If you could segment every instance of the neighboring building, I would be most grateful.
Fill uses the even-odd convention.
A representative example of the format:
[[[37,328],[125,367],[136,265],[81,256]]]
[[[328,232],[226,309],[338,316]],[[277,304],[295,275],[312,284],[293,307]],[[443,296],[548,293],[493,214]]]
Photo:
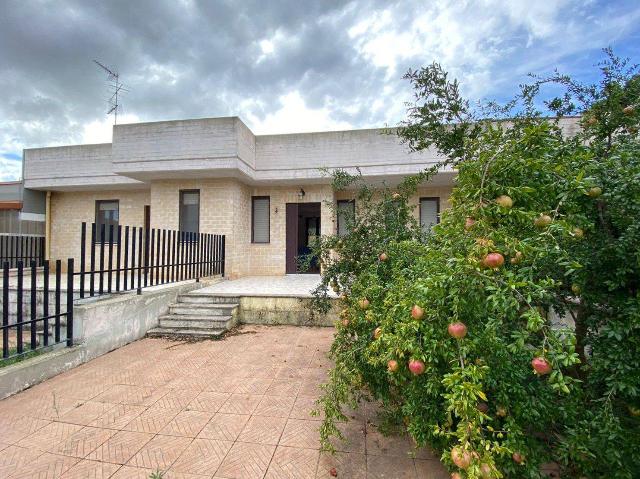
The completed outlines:
[[[14,181],[12,182],[0,182],[0,234],[7,235],[27,235],[44,236],[45,232],[45,192],[30,190],[23,187],[22,181]]]
[[[226,234],[226,274],[232,278],[250,275],[277,275],[295,272],[295,258],[314,235],[332,234],[342,228],[326,202],[337,204],[340,212],[353,208],[353,192],[333,193],[329,179],[319,168],[341,168],[354,173],[357,167],[368,181],[394,184],[407,175],[414,174],[442,160],[434,151],[410,152],[395,135],[379,129],[255,136],[238,117],[228,117],[117,125],[113,129],[113,143],[29,149],[24,150],[24,187],[50,192],[50,259],[79,257],[80,221]],[[425,227],[436,221],[440,211],[447,207],[455,172],[442,171],[420,189],[412,202],[417,206],[416,213]]]

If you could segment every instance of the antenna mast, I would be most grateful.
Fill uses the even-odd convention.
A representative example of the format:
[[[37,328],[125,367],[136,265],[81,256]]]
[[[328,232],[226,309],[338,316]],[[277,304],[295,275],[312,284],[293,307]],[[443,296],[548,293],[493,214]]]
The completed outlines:
[[[112,70],[97,60],[93,60],[99,67],[107,73],[107,80],[111,83],[109,84],[111,96],[108,100],[108,104],[109,108],[106,115],[114,114],[114,124],[117,124],[117,119],[118,111],[121,110],[121,106],[119,102],[119,94],[122,92],[128,92],[129,90],[125,88],[123,84],[119,80],[119,73]]]

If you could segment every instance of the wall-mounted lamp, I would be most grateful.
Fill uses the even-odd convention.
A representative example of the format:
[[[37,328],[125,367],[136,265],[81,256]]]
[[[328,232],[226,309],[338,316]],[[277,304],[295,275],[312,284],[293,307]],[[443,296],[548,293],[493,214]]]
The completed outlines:
[[[303,199],[306,193],[305,193],[304,189],[300,188],[300,189],[298,193],[298,197],[301,201]]]

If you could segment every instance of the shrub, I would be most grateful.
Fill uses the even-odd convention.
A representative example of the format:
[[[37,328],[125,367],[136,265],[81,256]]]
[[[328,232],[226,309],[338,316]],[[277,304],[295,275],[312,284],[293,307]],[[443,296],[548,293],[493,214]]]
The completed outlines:
[[[437,64],[406,75],[416,89],[416,102],[398,135],[413,149],[433,147],[449,157],[445,165],[459,170],[450,205],[431,235],[422,234],[407,202],[416,187],[435,172],[430,171],[375,194],[367,185],[359,189],[361,207],[345,237],[323,237],[317,248],[324,266],[321,286],[315,291],[317,308],[325,304],[329,285],[341,294],[342,309],[331,353],[335,363],[320,402],[326,414],[321,430],[324,447],[330,448],[345,405],[356,406],[365,395],[382,402],[384,414],[403,425],[417,443],[441,450],[443,463],[464,477],[542,477],[541,465],[552,462],[565,477],[635,477],[640,467],[640,298],[640,144],[637,130],[640,117],[640,81],[636,71],[607,51],[608,59],[601,65],[602,83],[585,87],[562,75],[534,79],[511,104],[473,111]],[[548,83],[564,88],[566,93],[545,103],[555,117],[544,117],[535,108]],[[337,189],[360,180],[339,171],[333,180]],[[576,129],[566,129],[566,114],[582,113]],[[478,117],[490,113],[492,122]]]

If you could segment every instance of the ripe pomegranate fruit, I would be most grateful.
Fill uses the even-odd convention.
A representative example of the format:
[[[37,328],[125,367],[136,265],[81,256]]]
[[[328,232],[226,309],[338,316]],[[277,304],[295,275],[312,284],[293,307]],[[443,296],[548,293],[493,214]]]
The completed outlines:
[[[342,322],[342,324],[345,328],[348,327],[349,323],[349,320],[347,319],[343,319]]]
[[[379,260],[382,262],[384,262],[388,260],[388,255],[384,252],[379,255]]]
[[[507,413],[507,411],[504,407],[500,406],[499,406],[496,411],[496,415],[500,417],[506,417]]]
[[[337,471],[335,467],[334,467],[329,470],[329,474],[333,477],[337,477],[338,475]]]
[[[476,221],[471,217],[467,217],[465,221],[465,225],[464,226],[465,230],[469,230],[475,225]]]
[[[370,304],[369,300],[366,298],[362,298],[364,299],[360,299],[358,303],[360,308],[360,309],[365,310],[369,308]]]
[[[424,362],[418,359],[410,359],[408,363],[408,365],[409,369],[412,374],[417,376],[423,374],[425,370],[425,366]]]
[[[548,374],[552,371],[552,367],[550,363],[543,357],[535,357],[531,362],[532,367],[538,375],[544,375]]]
[[[534,225],[539,228],[544,228],[551,224],[552,222],[552,218],[548,215],[544,214],[540,214],[534,221]]]
[[[411,314],[412,318],[416,320],[420,320],[423,318],[424,314],[424,309],[417,305],[412,306]]]
[[[379,339],[382,333],[382,329],[379,327],[378,327],[374,330],[373,335],[374,339]]]
[[[484,267],[493,269],[501,267],[504,263],[504,257],[501,253],[493,252],[488,254],[483,258],[482,263]]]
[[[519,251],[518,250],[510,260],[510,263],[515,265],[518,264],[522,261],[523,257],[523,253]]]
[[[573,233],[576,238],[583,238],[584,236],[584,230],[581,228],[577,227],[573,229]]]
[[[507,195],[502,195],[498,197],[495,200],[498,205],[508,209],[512,207],[513,205],[513,201],[511,197]]]
[[[398,192],[394,192],[392,196],[393,199],[396,200],[400,199],[401,197],[401,196]]]
[[[571,289],[571,290],[575,295],[579,295],[581,292],[581,287],[577,284],[572,284]]]
[[[635,108],[633,105],[629,105],[622,109],[624,114],[628,116],[632,116],[635,112]]]
[[[457,339],[461,339],[465,337],[467,333],[467,328],[465,324],[461,322],[455,322],[448,325],[448,332],[450,336]]]
[[[489,410],[489,405],[485,402],[479,402],[477,405],[477,407],[478,411],[483,412],[481,413],[487,414]]]
[[[451,451],[451,459],[454,464],[461,469],[466,470],[470,466],[472,457],[470,452],[462,449],[459,447],[454,447]]]
[[[450,478],[453,479],[462,479],[462,476],[457,472],[455,472],[451,474]]]
[[[480,474],[483,479],[491,479],[493,471],[493,469],[489,464],[483,463],[480,466]]]
[[[602,188],[601,188],[597,186],[593,186],[595,187],[591,187],[587,192],[587,195],[592,198],[596,198],[600,196],[602,193]]]
[[[390,372],[395,372],[397,371],[399,367],[399,363],[395,360],[391,359],[393,360],[389,360],[387,364],[387,370]]]
[[[518,452],[514,452],[512,455],[512,460],[518,464],[522,464],[524,461],[524,457]]]

